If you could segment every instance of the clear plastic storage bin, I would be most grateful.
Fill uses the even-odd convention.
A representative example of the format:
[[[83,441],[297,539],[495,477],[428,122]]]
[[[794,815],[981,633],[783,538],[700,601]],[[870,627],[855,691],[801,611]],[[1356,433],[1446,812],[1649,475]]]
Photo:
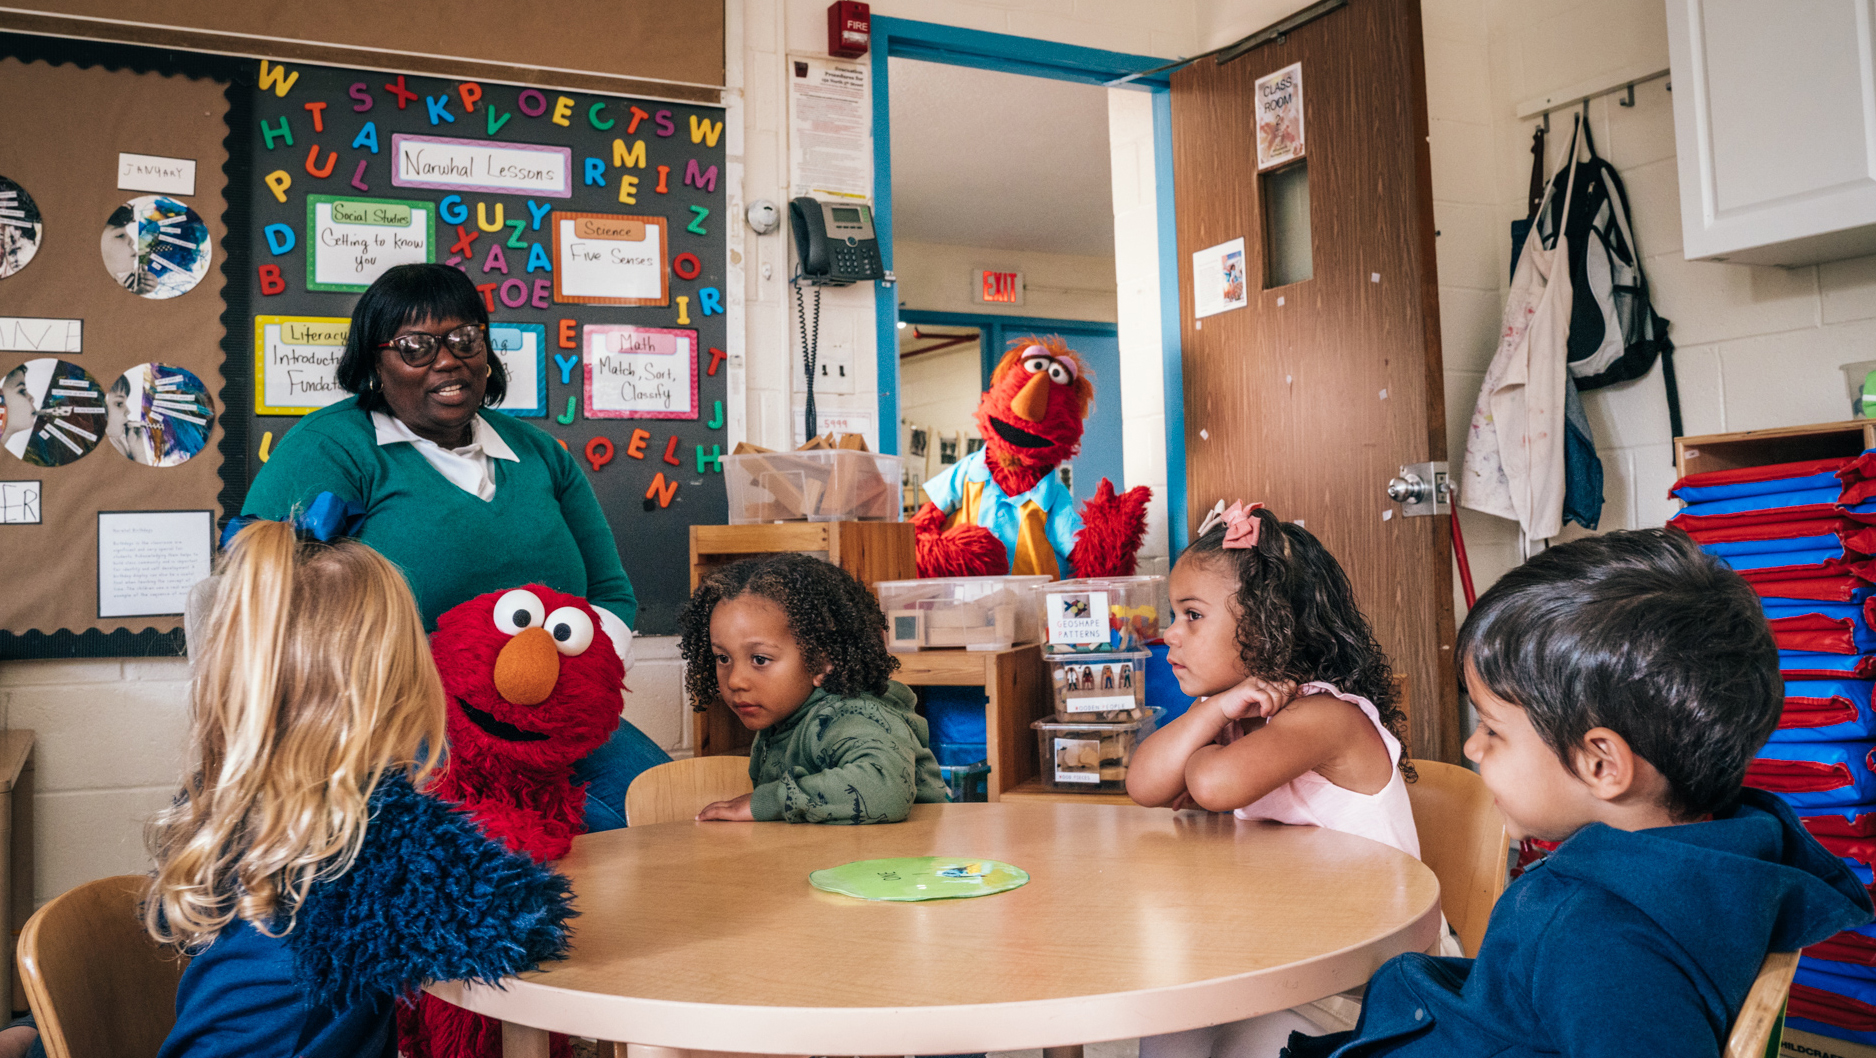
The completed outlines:
[[[1042,595],[1045,653],[1105,653],[1144,650],[1148,642],[1161,636],[1165,578],[1157,575],[1114,578],[1070,580],[1051,584]]]
[[[1160,711],[1154,708],[1147,716],[1124,724],[1108,724],[1038,720],[1031,724],[1037,735],[1040,781],[1044,789],[1063,792],[1124,792],[1128,767],[1138,744],[1154,730]]]
[[[901,458],[894,456],[847,449],[814,450],[722,456],[730,524],[750,524],[780,521],[895,521],[901,520]]]
[[[1055,719],[1065,722],[1126,722],[1146,716],[1145,673],[1149,652],[1140,651],[1114,654],[1069,654],[1048,656],[1045,660],[1049,668],[1054,693]]]
[[[1043,575],[1021,576],[941,578],[878,582],[874,587],[887,618],[889,649],[896,651],[963,647],[973,650],[1003,650],[1019,644],[1035,642],[1040,638],[1036,595],[1051,579]]]

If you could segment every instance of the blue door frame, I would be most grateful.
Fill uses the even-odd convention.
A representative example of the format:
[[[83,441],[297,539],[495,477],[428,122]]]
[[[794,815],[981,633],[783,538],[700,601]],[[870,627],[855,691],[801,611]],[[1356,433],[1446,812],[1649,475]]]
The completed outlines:
[[[987,390],[993,370],[1007,349],[1006,340],[1015,334],[1049,334],[1058,333],[1099,335],[1106,337],[1117,337],[1118,329],[1115,324],[1061,319],[970,313],[900,309],[897,319],[905,324],[968,327],[980,330],[980,384]]]
[[[1098,85],[1162,64],[1163,59],[876,15],[871,22],[875,223],[886,270],[893,270],[891,192],[892,186],[889,59],[896,57]],[[1179,310],[1177,244],[1173,201],[1170,78],[1162,74],[1133,81],[1132,86],[1152,93],[1154,136],[1167,464],[1167,504],[1171,552],[1175,557],[1187,543],[1184,420]],[[899,412],[898,309],[895,285],[876,283],[876,325],[881,449],[897,453]],[[941,324],[945,321],[923,317],[920,321]],[[1003,322],[1024,318],[996,317]]]

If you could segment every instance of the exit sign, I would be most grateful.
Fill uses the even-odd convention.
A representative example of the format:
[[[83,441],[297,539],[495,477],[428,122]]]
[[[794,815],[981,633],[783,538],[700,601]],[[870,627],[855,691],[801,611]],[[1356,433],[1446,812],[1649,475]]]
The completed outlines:
[[[1001,271],[985,269],[974,271],[973,302],[991,304],[1022,305],[1024,301],[1024,290],[1023,277],[1021,271]]]

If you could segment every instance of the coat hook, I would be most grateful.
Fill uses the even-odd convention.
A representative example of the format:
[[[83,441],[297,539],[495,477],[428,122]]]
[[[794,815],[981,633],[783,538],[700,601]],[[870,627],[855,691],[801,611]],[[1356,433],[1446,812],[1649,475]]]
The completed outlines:
[[[1634,85],[1631,83],[1626,86],[1625,97],[1617,102],[1623,107],[1631,108],[1635,106]]]
[[[1551,130],[1551,112],[1547,110],[1543,114],[1543,128],[1547,136]]]

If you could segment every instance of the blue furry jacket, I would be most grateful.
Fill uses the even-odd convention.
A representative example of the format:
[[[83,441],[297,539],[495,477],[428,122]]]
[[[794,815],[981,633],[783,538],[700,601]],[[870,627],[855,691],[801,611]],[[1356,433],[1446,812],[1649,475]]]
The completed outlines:
[[[339,878],[315,883],[288,933],[272,938],[238,919],[192,960],[181,980],[176,1002],[177,1021],[158,1058],[396,1056],[395,1003],[427,981],[468,979],[493,981],[565,955],[571,896],[564,878],[491,840],[453,806],[418,793],[402,775],[386,775],[372,794],[372,814],[355,865]]]

